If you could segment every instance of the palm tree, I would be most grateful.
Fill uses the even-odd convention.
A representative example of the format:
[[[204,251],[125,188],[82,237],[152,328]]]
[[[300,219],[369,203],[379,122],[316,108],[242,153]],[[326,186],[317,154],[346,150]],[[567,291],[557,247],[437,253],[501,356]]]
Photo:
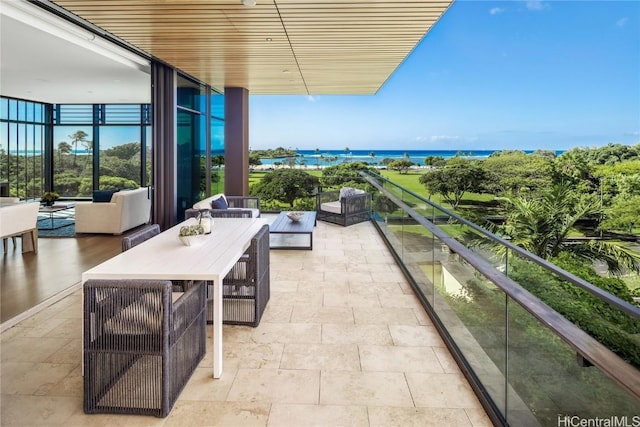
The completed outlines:
[[[84,144],[87,140],[88,134],[82,130],[78,130],[73,134],[68,136],[71,140],[74,147],[74,166],[76,166],[77,156],[77,148],[78,142],[82,142]]]
[[[599,214],[601,208],[597,199],[576,198],[577,192],[565,183],[554,186],[535,200],[524,197],[504,197],[498,198],[506,203],[505,223],[499,230],[510,238],[513,243],[545,259],[551,259],[563,252],[569,252],[586,261],[601,261],[606,263],[611,273],[619,274],[626,270],[640,272],[640,256],[615,243],[600,240],[570,241],[569,236],[579,219]]]
[[[59,162],[60,164],[59,166],[62,170],[63,166],[63,155],[69,154],[70,153],[72,149],[71,145],[67,142],[66,141],[62,141],[58,143],[57,149],[59,158]]]

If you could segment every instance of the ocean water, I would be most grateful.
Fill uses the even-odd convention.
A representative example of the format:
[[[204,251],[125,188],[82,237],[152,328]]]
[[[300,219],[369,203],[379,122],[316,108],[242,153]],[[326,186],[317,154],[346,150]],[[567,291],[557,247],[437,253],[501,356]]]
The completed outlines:
[[[374,164],[380,163],[383,159],[388,158],[395,160],[406,159],[417,165],[424,165],[425,158],[432,156],[440,156],[446,159],[452,158],[457,155],[470,158],[483,159],[495,153],[503,150],[352,150],[348,151],[344,150],[321,150],[317,152],[314,150],[297,150],[297,161],[306,160],[307,166],[326,166],[349,162],[355,162],[359,161]],[[287,158],[261,158],[263,165],[272,165],[275,163],[283,163]],[[536,150],[521,150],[527,153],[532,153]],[[563,151],[557,150],[555,154],[560,155]],[[329,159],[334,157],[334,161]]]

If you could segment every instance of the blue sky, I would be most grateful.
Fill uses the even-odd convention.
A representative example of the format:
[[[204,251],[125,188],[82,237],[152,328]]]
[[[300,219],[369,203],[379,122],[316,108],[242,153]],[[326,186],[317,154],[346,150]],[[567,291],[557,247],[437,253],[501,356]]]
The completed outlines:
[[[420,149],[550,149],[563,150],[573,147],[595,147],[609,143],[640,144],[640,1],[483,1],[457,0],[375,96],[250,96],[250,149],[285,147],[304,149]]]

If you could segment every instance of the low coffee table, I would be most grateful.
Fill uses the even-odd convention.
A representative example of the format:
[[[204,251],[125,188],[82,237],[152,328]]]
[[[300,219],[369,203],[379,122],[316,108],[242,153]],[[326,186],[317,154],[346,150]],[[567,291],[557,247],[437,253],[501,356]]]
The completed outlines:
[[[40,230],[52,230],[64,227],[71,224],[64,224],[54,228],[54,213],[62,211],[73,208],[76,205],[73,203],[67,203],[65,204],[57,204],[50,206],[40,206],[38,213],[48,213],[51,224],[51,227],[47,228],[43,227],[39,227]]]
[[[313,233],[316,222],[316,211],[307,211],[299,221],[292,221],[287,217],[288,211],[282,211],[269,227],[270,234],[289,235],[308,235],[308,245],[302,245],[296,244],[292,245],[282,244],[273,244],[273,239],[271,247],[273,249],[302,249],[313,250]],[[281,240],[286,240],[286,236],[285,238]]]

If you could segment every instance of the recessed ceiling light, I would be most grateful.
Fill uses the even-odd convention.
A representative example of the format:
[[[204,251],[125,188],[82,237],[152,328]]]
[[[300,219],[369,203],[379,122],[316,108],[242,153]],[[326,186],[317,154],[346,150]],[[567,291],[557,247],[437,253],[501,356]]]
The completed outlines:
[[[267,37],[265,40],[268,42],[271,42],[273,39],[271,37]]]
[[[256,0],[242,0],[242,4],[245,6],[255,6],[256,4]]]

